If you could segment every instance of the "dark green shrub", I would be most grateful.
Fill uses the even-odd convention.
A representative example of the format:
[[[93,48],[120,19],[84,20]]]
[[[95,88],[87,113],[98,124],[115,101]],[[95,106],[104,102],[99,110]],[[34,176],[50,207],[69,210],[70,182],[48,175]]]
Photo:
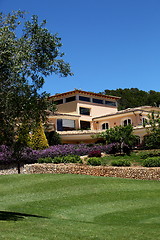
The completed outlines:
[[[88,165],[96,166],[101,165],[101,161],[100,158],[94,157],[90,158],[89,158],[87,162]]]
[[[61,139],[60,134],[55,131],[50,131],[52,132],[45,132],[46,137],[48,141],[49,146],[51,146],[61,144]]]
[[[75,155],[68,155],[66,156],[57,156],[53,158],[49,157],[41,158],[38,159],[38,163],[56,163],[54,164],[63,163],[82,163],[82,161],[80,157],[81,156]]]
[[[131,165],[130,161],[126,160],[115,160],[111,162],[111,165],[114,166],[119,166],[117,167],[124,166],[130,166]]]
[[[80,156],[76,155],[68,155],[66,156],[58,156],[53,158],[53,163],[57,164],[60,163],[82,163]]]
[[[101,157],[101,151],[97,150],[95,150],[91,151],[88,155],[88,157]]]
[[[123,147],[123,153],[127,154],[128,155],[132,154],[131,153],[131,148],[127,145],[125,144]]]
[[[155,132],[150,134],[151,135],[146,135],[144,138],[144,145],[145,149],[155,149],[160,148],[160,132],[158,131]]]
[[[44,157],[46,158],[40,158],[38,159],[38,163],[52,163],[53,162],[53,158],[49,157]]]
[[[54,157],[52,162],[56,164],[64,162],[63,161],[63,156],[57,156],[55,157]]]
[[[64,163],[78,163],[79,162],[80,164],[81,161],[80,156],[76,155],[66,155],[68,156],[63,156],[62,161]]]
[[[143,165],[145,167],[160,167],[160,157],[150,157],[152,158],[148,158],[144,160]]]

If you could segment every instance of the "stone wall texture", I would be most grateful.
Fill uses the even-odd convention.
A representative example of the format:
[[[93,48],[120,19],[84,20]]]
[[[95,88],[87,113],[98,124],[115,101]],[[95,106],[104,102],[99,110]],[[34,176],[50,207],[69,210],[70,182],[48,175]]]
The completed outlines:
[[[117,167],[97,166],[93,166],[73,164],[34,164],[30,165],[25,165],[24,172],[30,174],[36,173],[43,174],[41,173],[45,173],[72,174],[79,174],[88,175],[99,176],[109,177],[130,178],[135,179],[156,180],[160,180],[160,167],[153,168],[135,167]]]
[[[57,174],[79,174],[88,175],[99,176],[110,177],[129,178],[133,179],[154,180],[160,180],[160,167],[151,168],[139,167],[123,167],[93,166],[78,164],[29,164],[21,167],[21,173],[24,174],[44,174],[48,173]],[[9,168],[2,166],[0,168],[0,175],[15,174],[17,174],[17,170],[16,166],[10,166]]]

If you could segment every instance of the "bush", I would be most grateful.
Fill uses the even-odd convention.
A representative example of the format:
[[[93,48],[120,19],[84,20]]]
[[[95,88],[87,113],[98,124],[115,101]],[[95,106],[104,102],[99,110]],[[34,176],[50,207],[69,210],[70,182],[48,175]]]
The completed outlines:
[[[30,144],[30,147],[35,150],[40,150],[45,149],[49,147],[47,139],[45,134],[44,131],[42,124],[43,123],[37,123],[37,124],[34,128],[32,132]]]
[[[63,163],[82,163],[81,158],[80,160],[80,156],[74,155],[69,155],[65,156],[57,156],[53,158],[52,157],[48,157],[40,158],[38,159],[38,163],[56,163],[54,164]]]
[[[117,167],[124,166],[130,166],[131,165],[130,161],[126,160],[115,160],[111,162],[111,165],[114,166],[119,166]]]
[[[63,161],[63,156],[57,156],[52,159],[53,161],[52,162],[56,164],[62,163]]]
[[[150,157],[152,158],[148,158],[144,160],[143,165],[145,167],[160,167],[160,157]]]
[[[151,135],[146,135],[144,138],[144,147],[147,149],[155,149],[160,148],[160,133],[158,132],[154,133],[149,134]]]
[[[124,144],[123,149],[123,153],[124,153],[128,155],[132,154],[131,153],[131,149],[128,145]]]
[[[145,151],[145,153],[141,153],[140,155],[141,159],[145,159],[151,157],[156,157],[160,156],[160,151],[152,151],[154,150],[151,151],[146,153]]]
[[[13,153],[13,151],[8,146],[4,145],[0,145],[0,164],[9,164],[13,162],[14,162],[15,159],[12,157]]]
[[[94,157],[90,158],[89,158],[87,162],[88,165],[96,166],[101,165],[101,161],[100,158]]]
[[[115,154],[119,152],[120,152],[120,150],[119,143],[112,143],[107,145],[106,153],[109,154]]]
[[[51,146],[61,144],[61,139],[60,134],[55,131],[50,131],[52,132],[45,132],[46,137],[48,141],[49,146]]]
[[[38,163],[52,163],[53,161],[54,160],[50,157],[45,157],[47,158],[40,158],[38,159]]]
[[[62,161],[64,163],[76,163],[81,162],[80,156],[76,155],[66,155],[68,156],[63,156]]]
[[[101,151],[97,150],[96,150],[89,152],[88,157],[101,157]]]

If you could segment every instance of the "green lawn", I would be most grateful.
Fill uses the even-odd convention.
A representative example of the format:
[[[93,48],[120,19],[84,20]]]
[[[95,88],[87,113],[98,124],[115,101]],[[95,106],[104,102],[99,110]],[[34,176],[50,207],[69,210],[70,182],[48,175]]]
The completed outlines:
[[[120,156],[122,155],[108,155],[104,157],[101,157],[101,159],[102,165],[106,165],[107,166],[111,165],[111,162],[117,160],[115,161],[122,160],[126,160],[130,161],[132,166],[142,166],[143,160],[142,158],[141,160],[141,156],[140,153],[138,153],[132,152],[131,155],[127,156],[129,155]]]
[[[100,158],[102,163],[102,165],[106,165],[107,166],[111,165],[111,162],[117,160],[115,161],[122,160],[128,160],[131,164],[131,166],[143,166],[144,159],[146,158],[147,158],[147,154],[151,154],[154,155],[150,157],[153,157],[159,154],[160,157],[160,151],[159,149],[157,150],[146,150],[136,151],[130,152],[132,153],[128,156],[129,155],[108,155],[104,157],[102,157]],[[145,158],[144,157],[145,155]]]
[[[33,240],[79,240],[77,239],[85,240],[89,239],[102,240],[146,240],[151,239],[156,240],[160,239],[160,183],[157,181],[148,181],[125,179],[99,177],[79,175],[72,175],[43,174],[39,175],[16,175],[0,176],[0,238],[7,240]]]

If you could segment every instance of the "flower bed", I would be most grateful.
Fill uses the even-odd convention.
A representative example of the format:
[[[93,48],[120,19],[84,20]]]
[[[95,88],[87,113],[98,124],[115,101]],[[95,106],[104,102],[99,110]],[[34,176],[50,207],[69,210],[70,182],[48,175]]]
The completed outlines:
[[[117,145],[118,144],[114,143],[112,144],[107,145],[85,144],[80,144],[76,145],[72,144],[58,145],[52,146],[46,149],[42,150],[33,150],[29,148],[27,148],[22,151],[20,161],[26,163],[35,163],[37,162],[39,158],[44,158],[49,157],[53,158],[59,156],[75,155],[82,156],[90,154],[92,152],[101,152],[112,153],[113,149],[115,149]],[[0,145],[0,165],[14,163],[16,160],[13,153],[13,150],[8,147],[4,145]]]

